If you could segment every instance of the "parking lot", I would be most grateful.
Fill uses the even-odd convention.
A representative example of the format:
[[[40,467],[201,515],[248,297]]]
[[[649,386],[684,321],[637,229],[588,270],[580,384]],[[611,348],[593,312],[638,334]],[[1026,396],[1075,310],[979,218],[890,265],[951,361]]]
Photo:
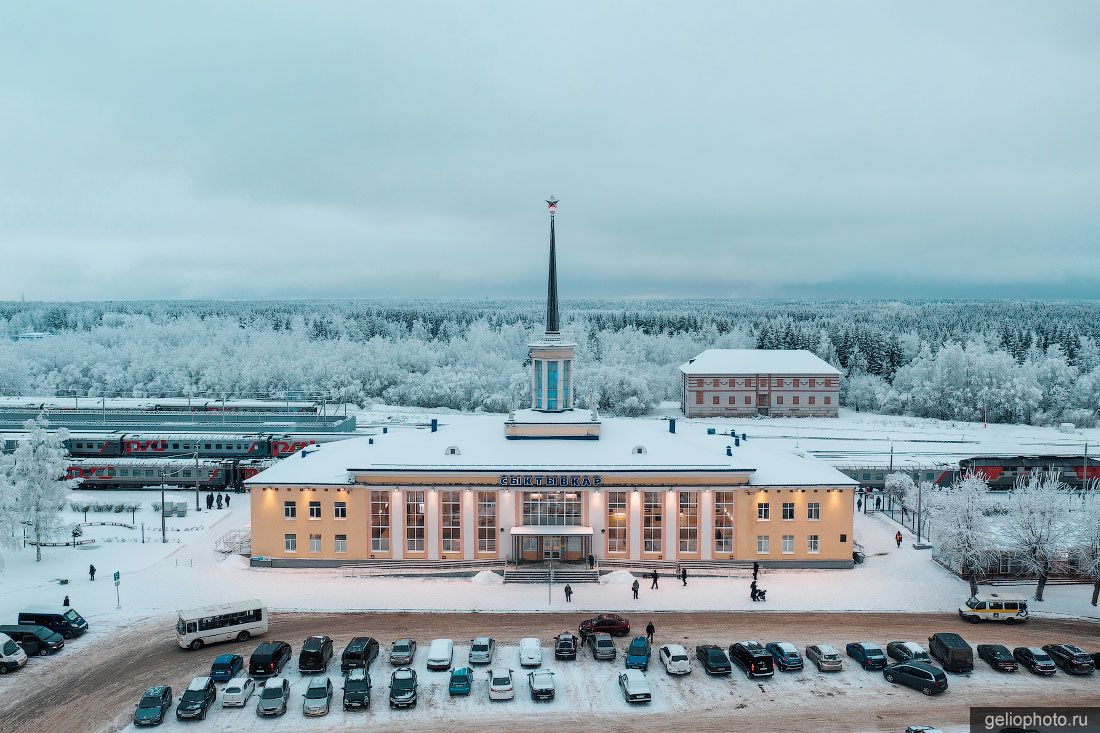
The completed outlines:
[[[901,730],[911,723],[963,724],[969,706],[1015,699],[1041,704],[1096,704],[1100,699],[1100,678],[996,673],[978,660],[971,676],[949,675],[951,688],[941,697],[926,698],[911,689],[887,685],[880,672],[867,672],[848,664],[843,672],[823,675],[812,668],[756,683],[736,670],[731,677],[707,677],[693,658],[693,673],[680,679],[668,676],[655,658],[648,673],[655,699],[647,706],[628,706],[616,687],[627,639],[616,640],[620,653],[616,662],[594,662],[583,650],[577,661],[554,661],[549,644],[555,633],[575,629],[583,614],[278,614],[265,638],[289,641],[296,655],[285,671],[291,683],[291,702],[285,717],[262,720],[255,715],[255,696],[244,709],[221,709],[221,692],[206,721],[179,723],[171,713],[163,728],[202,730],[371,730],[439,729],[460,724],[467,730],[520,726],[533,731],[600,725],[601,729],[660,730],[673,726],[718,731],[737,724],[761,723],[765,729],[834,730],[837,720],[848,720],[853,731]],[[170,683],[178,696],[192,677],[207,673],[215,655],[232,651],[247,656],[258,642],[212,646],[195,653],[176,648],[170,619],[160,618],[130,628],[122,638],[105,638],[94,633],[75,641],[55,657],[33,659],[26,669],[0,681],[0,726],[4,730],[125,730],[134,704],[148,685]],[[652,619],[657,628],[656,643],[680,642],[693,651],[696,643],[728,644],[741,639],[788,640],[803,648],[808,644],[909,639],[923,644],[934,631],[958,631],[972,644],[997,642],[1012,646],[1074,641],[1091,651],[1100,650],[1100,628],[1089,622],[1035,620],[1023,626],[971,625],[945,615],[760,613],[653,613],[628,615],[636,632]],[[324,632],[336,639],[337,653],[352,635],[374,635],[383,645],[383,652],[370,668],[374,685],[371,710],[344,713],[336,695],[332,712],[324,718],[304,719],[300,711],[306,680],[296,672],[296,656],[304,637]],[[423,665],[428,641],[439,636],[456,639],[455,663],[464,665],[471,636],[489,633],[499,640],[497,661],[517,670],[515,701],[489,702],[485,670],[480,667],[472,696],[450,698],[447,672],[428,672]],[[420,678],[420,703],[413,710],[390,710],[385,699],[391,668],[384,656],[391,640],[408,635],[420,642],[415,668]],[[537,634],[546,645],[544,666],[556,672],[558,696],[552,703],[532,703],[515,652],[519,637]],[[341,680],[335,663],[330,672],[338,696]],[[76,685],[83,691],[78,700],[70,694]]]

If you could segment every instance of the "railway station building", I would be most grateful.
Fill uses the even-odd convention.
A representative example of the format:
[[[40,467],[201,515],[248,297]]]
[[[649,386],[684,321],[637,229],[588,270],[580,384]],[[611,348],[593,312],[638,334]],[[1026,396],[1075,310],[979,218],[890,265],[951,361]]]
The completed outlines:
[[[677,420],[607,419],[574,405],[575,344],[559,332],[554,216],[557,201],[550,199],[551,229],[545,334],[530,343],[530,405],[506,416],[448,416],[428,429],[410,429],[307,447],[248,480],[252,517],[252,554],[276,566],[331,566],[354,562],[413,560],[581,561],[589,557],[642,561],[758,561],[773,567],[852,567],[854,491],[857,482],[811,457],[769,449],[740,434],[708,434],[703,426],[677,425]]]

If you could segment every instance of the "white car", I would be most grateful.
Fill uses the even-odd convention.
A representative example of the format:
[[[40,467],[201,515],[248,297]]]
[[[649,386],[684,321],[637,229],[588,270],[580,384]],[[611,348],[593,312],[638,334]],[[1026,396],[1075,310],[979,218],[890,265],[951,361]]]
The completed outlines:
[[[223,707],[244,707],[247,702],[256,690],[255,681],[249,677],[235,677],[226,684],[223,695]]]
[[[489,700],[514,700],[514,686],[512,670],[505,668],[498,668],[490,671],[489,676]]]
[[[652,697],[648,681],[641,670],[633,669],[627,669],[619,675],[619,684],[626,701],[630,703],[647,703],[651,701]]]
[[[472,640],[471,645],[471,650],[469,654],[469,664],[492,664],[495,648],[495,642],[492,638],[486,637],[479,637]]]
[[[686,648],[679,644],[670,644],[659,647],[659,657],[668,674],[677,675],[689,674],[691,670],[690,661]]]
[[[437,671],[450,669],[452,664],[454,644],[451,639],[436,639],[431,642],[428,653],[426,663],[427,669]]]
[[[520,640],[519,647],[519,658],[521,666],[526,667],[537,667],[542,665],[542,651],[540,639],[529,637]]]

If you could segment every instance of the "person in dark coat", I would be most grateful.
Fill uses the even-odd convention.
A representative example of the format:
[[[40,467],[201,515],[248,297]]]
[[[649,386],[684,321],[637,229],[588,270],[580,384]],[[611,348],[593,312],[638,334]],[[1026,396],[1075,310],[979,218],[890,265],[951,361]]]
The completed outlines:
[[[757,580],[760,567],[758,562],[753,562],[753,579],[754,583]]]
[[[881,510],[882,504],[882,500],[881,496],[877,496],[875,502],[876,510]]]
[[[687,586],[687,569],[684,567],[682,567],[680,573],[680,577],[682,581],[683,586]]]
[[[593,554],[589,554],[588,557],[588,565],[590,570],[594,569],[595,562],[595,558]]]
[[[658,573],[656,569],[653,572],[651,577],[652,581],[651,585],[651,589],[658,589]]]
[[[94,581],[96,570],[95,566],[90,564],[89,568],[89,572],[90,580]]]
[[[758,592],[757,587],[757,581],[754,579],[750,584],[750,597],[752,601],[756,601]]]
[[[223,499],[221,494],[219,493],[216,497],[216,503],[217,507],[220,511],[223,505]]]
[[[860,498],[857,501],[857,511],[861,511],[862,509],[863,500],[864,499]]]
[[[895,535],[895,540],[899,549],[901,545],[903,540],[903,536],[899,529]]]
[[[212,493],[208,493],[206,500],[207,509],[212,510],[214,502],[214,497]]]
[[[567,602],[571,602],[573,591],[570,585],[566,583],[564,590],[565,598]]]
[[[63,601],[63,606],[67,608],[70,604],[69,596],[67,595],[66,594]]]
[[[633,597],[636,601],[639,597],[639,592],[640,586],[639,582],[636,578],[632,584]]]
[[[230,502],[230,498],[231,498],[229,494],[225,494],[225,506],[228,510]]]
[[[652,643],[654,639],[655,629],[654,625],[651,620],[647,625],[645,629],[646,633],[646,637],[649,642]]]

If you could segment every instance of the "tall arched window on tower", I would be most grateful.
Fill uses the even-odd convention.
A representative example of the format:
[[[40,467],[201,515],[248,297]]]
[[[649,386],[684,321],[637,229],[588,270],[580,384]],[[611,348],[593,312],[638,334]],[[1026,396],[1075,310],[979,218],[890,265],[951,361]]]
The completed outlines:
[[[534,360],[535,384],[535,409],[542,409],[543,405],[542,374],[542,360]]]
[[[556,410],[558,402],[558,361],[547,361],[547,378],[546,401],[548,410]]]
[[[571,360],[566,359],[563,363],[562,396],[562,409],[571,409],[570,385],[571,381]]]

